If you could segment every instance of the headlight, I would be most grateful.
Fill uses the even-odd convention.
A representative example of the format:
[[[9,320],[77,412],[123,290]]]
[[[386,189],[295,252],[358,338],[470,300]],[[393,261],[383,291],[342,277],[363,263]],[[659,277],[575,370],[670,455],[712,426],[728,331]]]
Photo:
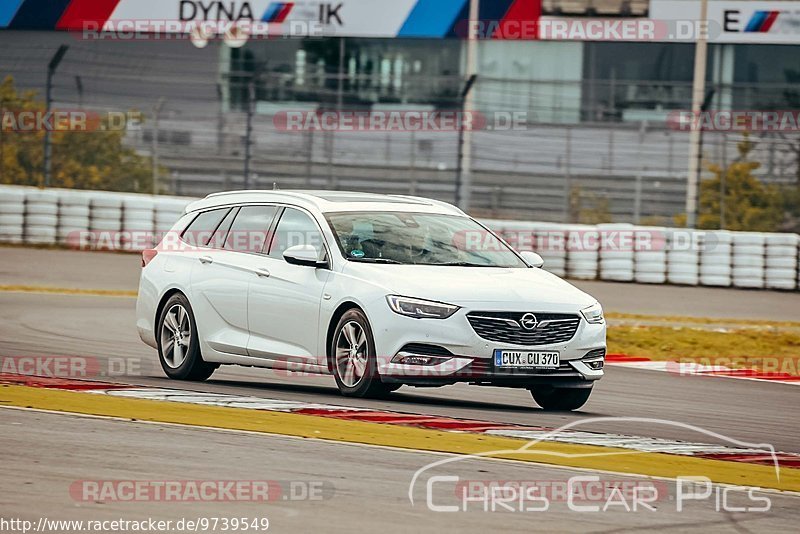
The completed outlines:
[[[595,324],[603,323],[604,319],[602,307],[598,302],[594,304],[581,310],[582,314],[587,321],[587,322]]]
[[[394,295],[390,295],[386,297],[391,309],[398,314],[415,318],[425,318],[444,319],[449,317],[455,313],[459,308],[458,306],[442,303]]]

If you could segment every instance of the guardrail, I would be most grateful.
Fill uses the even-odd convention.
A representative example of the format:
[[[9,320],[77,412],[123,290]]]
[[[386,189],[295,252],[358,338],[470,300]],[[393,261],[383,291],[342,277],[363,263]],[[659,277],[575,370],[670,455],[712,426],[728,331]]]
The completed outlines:
[[[526,221],[482,220],[518,249],[537,251],[545,260],[545,269],[567,278],[646,283],[796,290],[800,287],[800,236],[795,234],[743,232],[636,226],[628,224],[573,225]],[[20,186],[0,186],[0,242],[45,245],[60,245],[92,249],[138,251],[153,245],[159,234],[168,231],[194,198],[61,189],[42,189]]]

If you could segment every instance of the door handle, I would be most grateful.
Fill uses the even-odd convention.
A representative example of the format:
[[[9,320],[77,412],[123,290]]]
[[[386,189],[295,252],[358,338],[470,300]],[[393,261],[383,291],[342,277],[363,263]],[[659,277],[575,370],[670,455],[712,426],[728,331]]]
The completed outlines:
[[[262,277],[269,277],[271,273],[268,269],[261,267],[263,268],[258,268],[254,271],[257,276]]]
[[[205,255],[207,256],[203,256],[199,257],[199,261],[204,264],[208,264],[213,263],[213,259],[211,256]]]

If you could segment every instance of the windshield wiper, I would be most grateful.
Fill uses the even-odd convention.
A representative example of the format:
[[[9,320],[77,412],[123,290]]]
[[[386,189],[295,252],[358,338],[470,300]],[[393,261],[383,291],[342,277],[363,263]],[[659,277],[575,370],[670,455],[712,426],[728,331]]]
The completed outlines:
[[[348,258],[349,261],[369,263],[392,264],[402,264],[399,261],[388,258],[369,258],[363,257],[361,258],[353,257]]]
[[[433,263],[425,263],[419,265],[443,266],[452,266],[473,267],[494,267],[490,265],[473,263],[464,261],[457,261],[455,262]]]

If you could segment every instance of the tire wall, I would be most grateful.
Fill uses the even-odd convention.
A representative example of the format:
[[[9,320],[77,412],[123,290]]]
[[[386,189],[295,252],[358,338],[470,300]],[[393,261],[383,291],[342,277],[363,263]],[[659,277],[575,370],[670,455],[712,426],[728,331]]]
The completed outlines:
[[[583,225],[511,220],[483,220],[482,222],[517,249],[535,251],[543,257],[545,269],[557,275],[575,279],[646,283],[789,290],[798,290],[800,236],[793,234],[699,230],[614,224]],[[180,217],[193,198],[96,191],[53,189],[3,185],[0,189],[0,243],[63,246],[74,248],[98,250],[140,251],[155,245]]]

